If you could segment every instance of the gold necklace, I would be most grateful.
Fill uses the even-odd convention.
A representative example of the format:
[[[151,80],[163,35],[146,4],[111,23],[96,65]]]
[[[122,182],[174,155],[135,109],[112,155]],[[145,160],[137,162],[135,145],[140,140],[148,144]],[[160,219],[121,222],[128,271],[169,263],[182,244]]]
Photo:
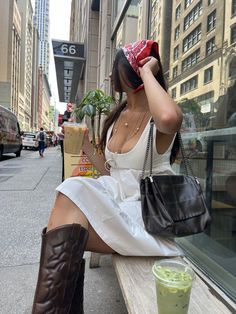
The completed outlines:
[[[132,134],[128,136],[123,144],[123,145],[136,135],[140,129],[141,126],[149,110],[147,110],[142,116],[142,111],[139,116],[138,121],[134,127],[131,133]],[[121,119],[121,116],[119,116],[117,126],[114,130],[114,134],[111,139],[109,145],[109,147],[111,143],[114,138],[114,136],[117,132],[119,128]],[[119,149],[115,152],[117,153],[121,153],[121,149]],[[124,124],[127,128],[128,126],[128,122],[125,122]],[[139,124],[140,119],[141,121]],[[138,126],[138,127],[135,126],[139,125]]]

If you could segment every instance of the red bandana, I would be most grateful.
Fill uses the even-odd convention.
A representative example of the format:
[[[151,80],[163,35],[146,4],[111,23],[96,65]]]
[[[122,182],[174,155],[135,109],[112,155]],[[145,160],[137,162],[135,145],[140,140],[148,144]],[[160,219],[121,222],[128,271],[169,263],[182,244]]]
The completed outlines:
[[[127,45],[122,48],[123,51],[125,56],[132,67],[137,74],[139,76],[140,76],[138,68],[139,68],[139,61],[149,56],[152,48],[152,46],[157,56],[159,56],[158,47],[158,43],[150,40],[141,40]],[[134,92],[135,93],[136,93],[144,87],[142,83]]]

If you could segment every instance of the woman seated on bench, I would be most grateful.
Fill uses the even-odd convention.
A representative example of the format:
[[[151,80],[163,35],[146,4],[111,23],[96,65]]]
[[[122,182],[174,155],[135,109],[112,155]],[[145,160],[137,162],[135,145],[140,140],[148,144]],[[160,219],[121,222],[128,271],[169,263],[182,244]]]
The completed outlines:
[[[84,251],[89,251],[103,253],[118,253],[122,255],[147,256],[173,256],[182,255],[181,251],[173,240],[151,235],[146,231],[142,220],[139,183],[139,178],[142,170],[149,128],[150,120],[152,116],[155,124],[154,135],[153,173],[169,174],[173,173],[171,166],[178,151],[178,142],[175,136],[182,123],[182,115],[181,110],[168,94],[163,75],[157,43],[149,40],[143,40],[124,47],[118,51],[112,69],[111,78],[113,89],[120,94],[119,104],[110,114],[105,121],[100,144],[104,154],[100,156],[96,154],[88,136],[88,130],[85,134],[82,148],[97,170],[103,175],[97,179],[82,177],[73,177],[66,180],[57,187],[58,194],[47,227],[42,232],[42,246],[38,281],[33,306],[33,313],[83,313],[83,294],[84,262],[83,255]],[[126,100],[122,101],[122,92],[126,92]]]

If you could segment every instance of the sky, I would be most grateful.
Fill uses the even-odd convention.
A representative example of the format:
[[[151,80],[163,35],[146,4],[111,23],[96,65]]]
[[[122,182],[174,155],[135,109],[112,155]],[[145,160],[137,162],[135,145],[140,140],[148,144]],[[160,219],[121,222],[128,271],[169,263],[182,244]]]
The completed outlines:
[[[51,39],[69,40],[70,15],[71,5],[71,0],[50,0],[50,35]],[[60,103],[59,100],[58,95],[56,75],[55,66],[51,41],[50,43],[50,59],[49,78],[49,82],[52,94],[51,105],[55,105],[57,110],[59,110],[63,114],[66,109],[66,103]],[[31,1],[34,2],[34,0]]]

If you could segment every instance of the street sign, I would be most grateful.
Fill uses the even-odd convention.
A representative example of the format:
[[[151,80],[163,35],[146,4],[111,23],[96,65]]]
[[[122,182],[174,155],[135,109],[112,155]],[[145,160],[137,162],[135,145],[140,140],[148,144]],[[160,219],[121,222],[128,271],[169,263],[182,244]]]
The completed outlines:
[[[74,106],[70,103],[68,103],[67,106],[67,110],[68,112],[72,112],[72,107]]]
[[[59,56],[64,56],[75,57],[79,58],[84,57],[84,44],[66,41],[54,41],[53,39],[52,43],[53,47],[54,57]]]

